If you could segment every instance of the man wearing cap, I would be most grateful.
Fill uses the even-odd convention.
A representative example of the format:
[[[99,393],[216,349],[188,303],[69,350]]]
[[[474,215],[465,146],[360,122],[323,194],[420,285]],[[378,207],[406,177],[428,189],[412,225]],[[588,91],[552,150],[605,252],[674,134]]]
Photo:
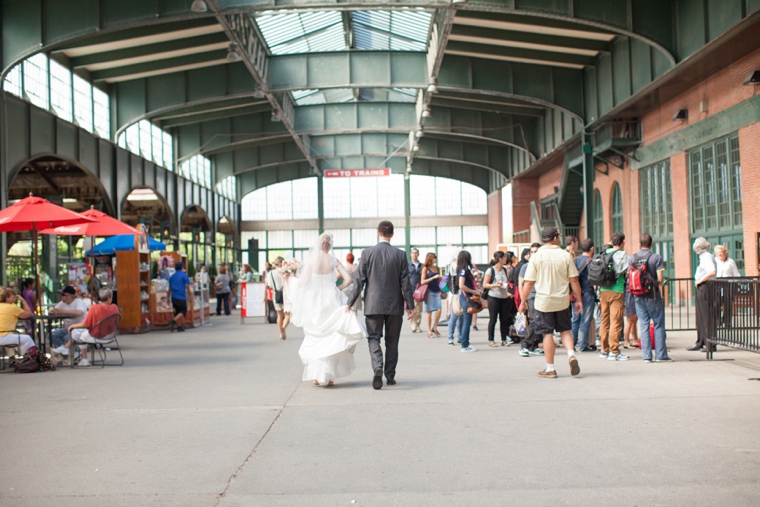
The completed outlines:
[[[193,295],[193,291],[189,276],[183,270],[183,263],[178,261],[175,265],[175,273],[169,278],[170,294],[175,316],[169,322],[171,332],[173,332],[176,324],[178,332],[184,332],[183,322],[187,311],[187,300],[188,294]]]
[[[59,329],[52,330],[52,341],[53,347],[59,347],[66,343],[71,338],[67,330],[74,324],[78,324],[84,321],[87,311],[87,307],[84,301],[76,296],[76,289],[69,285],[58,291],[62,299],[54,308],[49,311],[50,315],[63,314],[72,316],[64,319],[64,327]]]
[[[554,362],[555,345],[553,335],[555,330],[561,334],[562,342],[568,354],[571,376],[579,375],[580,369],[574,351],[573,337],[571,331],[571,313],[569,297],[569,287],[571,286],[576,299],[575,310],[580,313],[583,307],[577,268],[571,255],[559,246],[559,232],[553,227],[545,227],[542,232],[542,240],[544,244],[536,253],[531,256],[525,276],[521,295],[522,301],[519,311],[525,312],[527,308],[527,300],[534,287],[536,291],[533,315],[529,316],[534,322],[534,333],[543,335],[546,368],[537,374],[542,378],[557,378]]]

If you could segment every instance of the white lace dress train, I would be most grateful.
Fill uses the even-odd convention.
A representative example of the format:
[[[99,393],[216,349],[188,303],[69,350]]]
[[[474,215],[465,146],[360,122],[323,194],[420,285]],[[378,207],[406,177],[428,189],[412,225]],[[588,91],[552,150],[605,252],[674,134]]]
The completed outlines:
[[[354,351],[357,343],[366,336],[366,329],[355,313],[345,311],[347,296],[336,287],[336,272],[326,274],[313,274],[307,287],[301,287],[297,278],[291,278],[289,287],[294,305],[292,316],[294,325],[303,329],[305,337],[298,353],[305,367],[302,380],[317,380],[322,386],[337,378],[348,376],[355,368]]]

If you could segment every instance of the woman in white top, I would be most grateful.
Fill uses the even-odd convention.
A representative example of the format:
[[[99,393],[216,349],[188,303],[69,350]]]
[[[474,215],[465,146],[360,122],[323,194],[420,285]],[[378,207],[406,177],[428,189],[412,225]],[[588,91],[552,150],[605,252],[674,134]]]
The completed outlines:
[[[488,309],[489,313],[488,338],[489,346],[498,347],[494,337],[497,317],[500,322],[500,337],[502,346],[507,346],[512,340],[508,340],[508,328],[514,321],[515,309],[513,295],[509,293],[508,288],[509,273],[505,266],[510,262],[513,256],[508,257],[503,251],[496,251],[490,267],[485,272],[483,276],[483,288],[488,289]]]
[[[716,278],[733,277],[737,277],[741,276],[734,260],[730,258],[728,249],[722,245],[718,245],[713,248],[717,266],[717,271]]]

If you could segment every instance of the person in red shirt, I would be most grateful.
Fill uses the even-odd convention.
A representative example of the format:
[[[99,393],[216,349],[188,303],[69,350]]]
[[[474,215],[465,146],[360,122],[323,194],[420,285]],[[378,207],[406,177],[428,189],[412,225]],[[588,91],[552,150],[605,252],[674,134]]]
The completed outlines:
[[[117,324],[116,319],[112,319],[99,325],[100,321],[111,315],[119,313],[117,306],[112,304],[112,291],[106,287],[99,290],[99,302],[90,308],[83,322],[71,325],[68,329],[71,339],[66,343],[52,351],[64,355],[69,355],[69,349],[75,343],[97,343],[114,332]],[[82,357],[79,363],[79,367],[92,366],[87,357],[87,346],[80,346]]]

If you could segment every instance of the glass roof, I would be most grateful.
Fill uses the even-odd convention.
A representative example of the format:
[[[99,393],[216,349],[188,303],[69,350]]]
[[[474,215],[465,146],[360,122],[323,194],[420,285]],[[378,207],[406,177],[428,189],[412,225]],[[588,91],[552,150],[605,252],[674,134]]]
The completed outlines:
[[[430,12],[421,9],[405,10],[379,11],[354,11],[353,16],[354,45],[357,49],[425,51],[426,49],[431,17]]]
[[[355,101],[354,89],[346,88],[340,88],[338,89],[327,89],[321,90],[317,89],[292,91],[294,102],[299,106],[308,105],[351,102]],[[360,88],[358,91],[358,101],[397,102],[414,103],[416,100],[417,89],[395,88],[391,89],[387,88]]]
[[[273,55],[314,52],[339,51],[348,49],[344,19],[342,11],[273,12],[269,11],[253,16],[262,35]],[[352,12],[353,48],[361,50],[382,50],[425,51],[432,17],[431,12],[423,9],[414,9],[404,8],[396,10],[361,10]]]

